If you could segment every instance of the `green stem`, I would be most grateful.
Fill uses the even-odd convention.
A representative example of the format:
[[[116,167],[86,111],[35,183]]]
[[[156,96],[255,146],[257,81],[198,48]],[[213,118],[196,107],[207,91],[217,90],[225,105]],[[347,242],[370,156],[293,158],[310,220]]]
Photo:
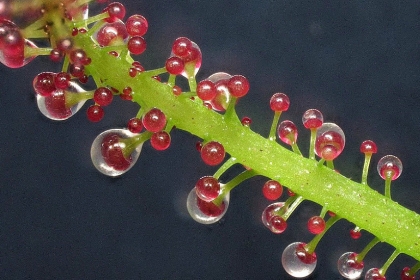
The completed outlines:
[[[329,210],[344,218],[377,236],[381,241],[386,242],[406,254],[420,261],[420,215],[402,206],[365,185],[353,181],[324,166],[318,166],[318,162],[300,156],[270,140],[275,133],[268,139],[243,126],[240,122],[232,122],[225,119],[223,115],[208,109],[200,103],[191,100],[187,98],[178,98],[172,92],[172,87],[152,79],[147,75],[138,75],[134,78],[129,77],[127,70],[131,67],[131,63],[120,58],[114,57],[105,53],[93,43],[90,37],[85,34],[79,34],[75,38],[77,46],[82,46],[93,62],[85,68],[94,69],[93,73],[107,85],[117,89],[121,89],[129,86],[134,89],[133,101],[146,108],[156,107],[163,111],[166,115],[178,129],[186,131],[203,139],[210,139],[220,142],[228,153],[242,164],[250,168],[260,175],[276,180],[304,198],[315,202],[322,206],[327,205]]]
[[[254,176],[258,175],[259,174],[251,170],[246,170],[238,175],[230,181],[224,185],[219,196],[212,202],[216,205],[220,205],[222,202],[225,196],[235,187],[244,181]]]
[[[370,163],[372,155],[371,153],[366,153],[368,154],[365,154],[364,166],[363,167],[362,178],[361,183],[367,185],[367,179],[369,168]]]
[[[420,261],[418,262],[412,267],[411,268],[408,273],[410,277],[411,276],[414,276],[416,272],[420,270]]]
[[[381,241],[378,239],[380,238],[376,237],[359,253],[355,259],[358,263],[362,262],[365,257],[370,250],[377,244]]]
[[[282,207],[286,209],[286,211],[281,215],[285,221],[286,220],[287,220],[294,211],[304,200],[305,199],[301,196],[294,196],[292,201],[294,201],[287,207]],[[287,206],[287,204],[284,205]]]
[[[392,263],[397,257],[400,253],[398,250],[395,250],[385,263],[379,271],[381,275],[385,275],[387,270]]]
[[[315,159],[315,151],[314,149],[316,137],[317,129],[311,129],[310,139],[309,154],[309,158],[311,159]]]
[[[319,242],[327,231],[331,228],[333,224],[335,224],[339,219],[340,221],[340,217],[336,216],[329,218],[325,225],[325,228],[323,232],[315,236],[305,247],[308,253],[311,254],[314,252]]]
[[[302,155],[302,154],[297,144],[296,143],[292,143],[291,145],[292,149],[296,154],[301,155]]]
[[[269,134],[268,139],[272,141],[274,141],[276,140],[277,126],[279,120],[282,112],[280,111],[276,111],[274,114],[273,120],[272,123]]]
[[[385,196],[389,198],[390,200],[391,198],[391,181],[392,183],[391,177],[387,177],[385,181]]]
[[[222,174],[226,171],[232,166],[236,163],[237,163],[235,158],[231,157],[215,172],[213,176],[214,178],[219,179]]]

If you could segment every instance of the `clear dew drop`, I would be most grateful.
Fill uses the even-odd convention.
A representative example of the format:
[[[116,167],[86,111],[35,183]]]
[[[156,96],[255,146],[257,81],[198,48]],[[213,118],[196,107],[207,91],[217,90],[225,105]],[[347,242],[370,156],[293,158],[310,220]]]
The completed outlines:
[[[382,276],[380,273],[378,268],[371,268],[366,272],[364,280],[386,280],[385,276]]]
[[[305,128],[310,129],[319,128],[323,123],[323,116],[321,112],[319,110],[315,109],[309,109],[303,114],[302,118],[302,122],[305,127]]]
[[[184,71],[180,74],[183,76],[188,79],[190,78],[190,74],[191,74],[194,76],[197,74],[201,66],[202,62],[202,55],[201,51],[199,47],[195,42],[191,41],[192,45],[192,52],[196,52],[195,53],[191,55],[196,56],[196,59],[189,62],[185,61],[186,67],[187,68],[189,63],[193,63],[193,65],[194,69],[193,69],[192,73],[189,72],[188,70],[184,68]]]
[[[301,242],[294,242],[289,245],[284,249],[281,260],[283,267],[288,274],[294,277],[299,278],[303,278],[309,276],[313,272],[316,267],[317,261],[310,263],[305,263],[298,257],[297,253],[297,249],[305,244]]]
[[[130,156],[130,160],[129,164],[127,168],[121,169],[115,168],[111,166],[106,162],[102,153],[102,148],[103,142],[105,137],[115,134],[122,139],[133,139],[134,142],[135,138],[139,134],[133,134],[127,129],[111,129],[103,132],[96,137],[92,144],[91,149],[91,158],[93,163],[97,170],[103,174],[108,176],[115,177],[121,175],[131,169],[137,160],[139,156],[142,149],[143,143],[137,145],[131,153]],[[122,148],[120,149],[124,149],[125,145],[124,143],[116,143]]]
[[[217,92],[216,96],[213,100],[209,101],[209,104],[211,104],[212,108],[217,111],[222,111],[226,110],[228,105],[231,101],[232,97],[228,88],[227,84],[229,80],[232,76],[230,74],[223,72],[217,72],[208,77],[207,80],[209,80],[215,84]]]
[[[355,260],[356,255],[357,256],[354,252],[347,252],[340,256],[338,260],[337,265],[339,273],[344,277],[348,279],[359,279],[363,271],[363,263],[358,264]]]
[[[225,214],[227,210],[229,205],[230,195],[229,193],[226,194],[223,200],[220,212],[216,215],[205,213],[199,207],[200,202],[197,196],[195,186],[190,192],[187,198],[187,202],[186,203],[188,212],[193,219],[199,223],[204,224],[212,224],[218,222]],[[213,204],[212,208],[218,207]],[[207,203],[214,203],[212,202],[204,202]],[[214,211],[210,211],[214,213]]]
[[[380,176],[385,180],[386,180],[388,176],[393,180],[397,179],[401,174],[403,169],[403,166],[401,160],[397,157],[393,155],[386,155],[379,160],[377,166],[377,170]]]
[[[337,125],[333,123],[323,123],[321,127],[317,131],[316,139],[315,144],[315,152],[318,156],[327,160],[332,160],[339,156],[343,150],[345,145],[345,135],[342,129]]]
[[[66,94],[71,94],[78,95],[86,91],[78,85],[78,84],[74,82],[70,82],[67,90],[56,89],[51,96],[44,97],[38,94],[36,96],[38,108],[43,115],[52,120],[60,121],[65,120],[69,118],[79,111],[84,104],[86,99],[81,96],[79,96],[83,98],[78,98],[77,96],[73,96],[73,99],[81,100],[74,105],[68,108],[66,105]]]
[[[271,226],[270,221],[273,216],[274,216],[274,212],[276,212],[280,210],[284,205],[286,203],[282,202],[276,202],[267,206],[264,210],[262,214],[262,222],[265,226],[271,230]]]

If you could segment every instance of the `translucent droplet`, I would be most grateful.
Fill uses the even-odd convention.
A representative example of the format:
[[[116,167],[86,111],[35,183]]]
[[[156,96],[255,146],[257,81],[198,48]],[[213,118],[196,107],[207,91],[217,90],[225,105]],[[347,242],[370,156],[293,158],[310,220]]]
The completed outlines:
[[[142,148],[143,142],[138,143],[139,134],[133,134],[127,129],[111,129],[106,131],[105,131],[98,135],[93,142],[91,148],[91,158],[94,165],[102,174],[113,177],[118,176],[128,171],[136,162],[140,154]]]
[[[296,242],[287,246],[283,252],[281,261],[284,268],[287,273],[292,276],[297,278],[301,278],[306,277],[311,274],[314,270],[316,266],[317,262],[315,253],[310,254],[306,251],[304,247],[307,244],[300,242]]]
[[[278,127],[278,135],[281,141],[282,141],[287,144],[291,145],[295,143],[297,139],[298,135],[297,127],[296,126],[293,122],[289,120],[285,120],[280,123]]]
[[[232,98],[227,85],[229,80],[232,76],[230,74],[222,72],[218,72],[209,76],[207,80],[209,80],[215,84],[217,93],[215,98],[209,102],[214,110],[219,111],[225,111]]]
[[[344,277],[348,279],[356,279],[360,278],[361,274],[362,274],[364,265],[363,262],[357,263],[355,257],[356,259],[357,254],[353,252],[345,252],[338,260],[337,265],[339,273]]]
[[[377,166],[377,170],[380,176],[385,180],[389,177],[393,180],[397,179],[401,174],[403,169],[403,166],[401,161],[398,157],[391,155],[386,155],[379,160]]]
[[[226,194],[220,206],[215,205],[213,202],[207,202],[200,199],[197,196],[195,186],[189,194],[187,198],[187,208],[190,215],[194,220],[202,224],[212,224],[217,222],[223,217],[227,210],[229,205],[230,195],[229,193]]]
[[[191,41],[192,45],[191,44],[191,48],[188,52],[188,56],[182,57],[183,60],[185,65],[184,70],[181,74],[183,76],[188,79],[192,76],[193,77],[196,75],[200,68],[202,63],[202,55],[201,51],[199,47],[195,42]]]
[[[102,26],[91,36],[99,45],[104,46],[116,46],[126,44],[128,40],[128,33],[125,24],[120,19],[111,23],[103,22]]]
[[[381,274],[378,268],[372,268],[368,270],[365,275],[365,280],[386,280],[386,277],[382,275]]]
[[[262,222],[265,226],[271,230],[271,226],[270,222],[271,218],[275,215],[274,213],[278,211],[283,207],[285,203],[283,202],[277,202],[269,205],[265,208],[262,214]]]
[[[341,128],[337,125],[333,123],[325,123],[317,130],[317,134],[315,144],[315,153],[320,157],[326,160],[332,160],[339,156],[343,150],[345,145],[345,137],[344,133]]]
[[[303,114],[302,118],[302,122],[305,127],[305,128],[310,129],[319,128],[323,123],[323,116],[321,112],[319,110],[315,109],[309,109]]]
[[[75,114],[84,104],[87,98],[83,93],[85,92],[78,84],[74,82],[70,82],[68,89],[64,90],[60,89],[56,89],[51,95],[46,97],[38,94],[36,96],[38,108],[43,115],[52,120],[65,120],[69,118]]]

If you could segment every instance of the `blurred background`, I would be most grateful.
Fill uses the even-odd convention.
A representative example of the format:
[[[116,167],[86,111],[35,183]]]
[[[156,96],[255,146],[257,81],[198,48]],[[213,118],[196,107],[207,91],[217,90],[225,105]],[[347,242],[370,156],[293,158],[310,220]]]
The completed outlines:
[[[290,217],[287,231],[281,235],[272,234],[261,224],[261,212],[270,203],[262,197],[261,188],[265,178],[253,178],[234,189],[228,211],[222,221],[213,225],[200,225],[189,217],[185,204],[186,197],[199,177],[212,174],[216,169],[206,166],[195,149],[197,138],[181,131],[173,131],[171,149],[159,153],[146,144],[135,167],[119,178],[108,178],[96,171],[90,160],[90,146],[95,137],[104,130],[123,126],[137,111],[135,104],[117,100],[105,110],[105,117],[100,123],[92,124],[86,119],[85,108],[67,121],[56,122],[46,119],[37,109],[32,86],[33,76],[42,71],[59,71],[61,66],[50,62],[47,58],[38,58],[23,69],[9,69],[0,64],[0,279],[290,279],[280,264],[281,251],[289,244],[296,241],[308,242],[313,236],[305,229],[308,217],[319,214],[320,206],[306,202]],[[370,139],[376,141],[379,152],[373,159],[369,180],[372,188],[383,191],[383,184],[376,172],[376,163],[383,155],[394,154],[402,160],[405,170],[392,187],[393,198],[400,204],[420,212],[419,166],[420,80],[420,3],[416,1],[218,1],[156,1],[126,0],[127,16],[135,13],[144,15],[150,21],[147,36],[148,50],[137,58],[147,69],[162,67],[170,53],[172,43],[177,37],[187,36],[198,44],[203,54],[203,64],[196,78],[201,80],[218,71],[245,75],[251,83],[251,91],[237,106],[239,115],[252,117],[252,129],[264,135],[268,134],[272,118],[268,102],[274,92],[283,92],[289,95],[292,105],[282,118],[294,121],[299,127],[299,146],[307,153],[309,134],[300,123],[304,110],[315,108],[323,112],[325,120],[337,123],[346,133],[346,148],[335,164],[340,173],[359,181],[364,158],[358,147],[363,140]],[[336,269],[336,261],[343,252],[360,251],[373,237],[365,231],[359,240],[352,240],[348,232],[354,225],[341,220],[325,236],[317,248],[318,267],[308,279],[342,279]],[[393,250],[388,244],[379,244],[365,259],[365,268],[381,267]],[[387,279],[398,279],[402,268],[416,262],[407,256],[400,256],[389,268]],[[91,16],[103,8],[97,3],[91,10]],[[237,169],[226,175],[226,180],[235,175]]]

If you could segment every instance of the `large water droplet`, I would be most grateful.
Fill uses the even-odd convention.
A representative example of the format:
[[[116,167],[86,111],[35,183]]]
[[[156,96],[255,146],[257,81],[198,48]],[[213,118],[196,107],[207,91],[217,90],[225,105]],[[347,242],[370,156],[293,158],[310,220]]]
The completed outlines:
[[[202,224],[210,224],[215,223],[223,217],[227,210],[229,205],[230,195],[229,193],[226,194],[220,206],[215,205],[213,202],[207,202],[197,197],[195,186],[189,194],[187,198],[187,208],[190,215],[194,220]]]
[[[339,273],[344,277],[348,279],[359,279],[363,271],[363,266],[364,268],[363,262],[357,263],[355,257],[356,259],[357,254],[353,252],[347,252],[340,256],[338,260],[337,265]]]
[[[37,103],[39,109],[42,114],[48,118],[54,120],[65,120],[69,118],[79,111],[86,101],[87,97],[83,95],[85,91],[76,83],[72,81],[69,85],[68,89],[64,90],[60,89],[56,89],[50,96],[42,96],[38,94],[36,95]]]
[[[300,242],[296,242],[287,246],[283,252],[281,261],[284,268],[287,273],[292,276],[297,278],[301,278],[309,276],[314,270],[316,266],[317,262],[315,253],[309,254],[304,249],[305,243]]]
[[[93,142],[91,148],[91,158],[94,165],[102,174],[113,177],[118,176],[128,171],[136,162],[140,154],[142,148],[143,142],[139,142],[139,134],[134,134],[126,129],[111,129],[106,131],[105,131],[98,135]]]

